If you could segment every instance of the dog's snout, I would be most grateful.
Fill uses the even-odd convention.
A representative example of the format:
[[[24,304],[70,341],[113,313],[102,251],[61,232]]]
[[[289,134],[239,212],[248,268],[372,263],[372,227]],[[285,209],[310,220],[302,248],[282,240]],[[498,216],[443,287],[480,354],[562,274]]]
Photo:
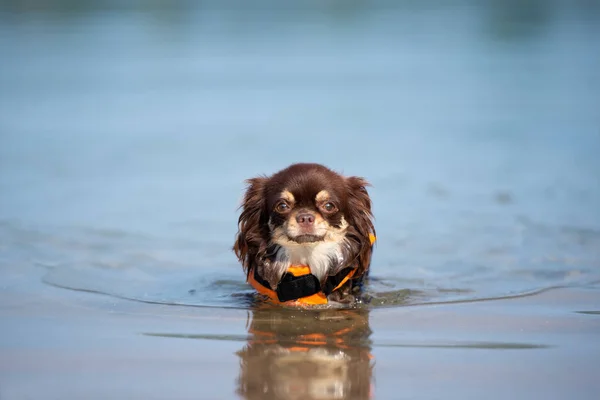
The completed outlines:
[[[315,216],[313,214],[304,212],[306,213],[301,213],[296,216],[296,222],[302,226],[308,226],[313,225],[315,220]]]

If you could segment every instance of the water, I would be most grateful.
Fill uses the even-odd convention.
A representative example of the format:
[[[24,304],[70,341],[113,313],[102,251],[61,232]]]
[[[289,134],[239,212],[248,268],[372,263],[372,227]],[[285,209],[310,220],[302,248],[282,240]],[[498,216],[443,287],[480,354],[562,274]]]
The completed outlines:
[[[240,2],[226,6],[215,3],[142,6],[128,2],[83,3],[74,10],[5,2],[0,7],[0,265],[3,275],[44,269],[45,284],[150,302],[202,306],[247,308],[254,299],[231,249],[244,179],[277,170],[297,161],[320,162],[345,173],[365,176],[371,183],[378,240],[367,291],[370,307],[458,301],[517,295],[559,286],[576,286],[600,280],[600,52],[598,45],[600,9],[594,2],[486,2],[474,6],[464,2],[448,5],[409,2],[332,5],[310,2],[286,6],[268,2],[251,9]]]

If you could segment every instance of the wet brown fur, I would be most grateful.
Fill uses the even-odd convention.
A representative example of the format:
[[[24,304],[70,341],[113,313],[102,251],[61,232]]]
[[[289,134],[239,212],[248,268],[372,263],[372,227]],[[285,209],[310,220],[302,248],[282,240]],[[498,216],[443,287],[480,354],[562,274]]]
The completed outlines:
[[[369,234],[375,234],[371,209],[371,201],[366,188],[369,184],[365,179],[358,177],[345,177],[319,164],[295,164],[270,176],[261,176],[247,180],[248,186],[243,199],[239,221],[239,229],[233,249],[246,272],[257,268],[265,279],[276,279],[268,274],[275,270],[273,254],[278,249],[273,243],[272,231],[268,224],[280,226],[289,215],[282,215],[273,210],[285,190],[291,192],[295,200],[293,206],[294,210],[305,209],[319,214],[315,201],[315,195],[323,190],[328,192],[339,210],[332,215],[321,212],[323,218],[327,220],[332,230],[339,228],[342,217],[348,225],[345,231],[342,246],[343,266],[333,261],[327,274],[332,275],[344,268],[350,266],[356,269],[353,281],[344,288],[343,292],[348,293],[368,272],[372,251]],[[335,293],[331,295],[338,300],[342,293]]]

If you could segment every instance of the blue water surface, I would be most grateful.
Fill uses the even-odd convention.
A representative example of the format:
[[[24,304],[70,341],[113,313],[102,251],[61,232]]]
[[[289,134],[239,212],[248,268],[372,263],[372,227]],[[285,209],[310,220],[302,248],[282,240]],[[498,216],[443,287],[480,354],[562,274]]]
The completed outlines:
[[[600,279],[600,52],[600,9],[591,2],[451,2],[408,2],[334,3],[323,2],[263,2],[251,7],[242,2],[176,2],[147,6],[131,2],[83,2],[75,9],[21,6],[15,1],[0,5],[0,269],[5,274],[46,268],[46,283],[147,301],[216,306],[245,306],[249,292],[240,266],[231,251],[244,178],[270,173],[298,161],[320,162],[346,174],[364,176],[371,182],[378,239],[369,289],[377,304],[404,304],[506,296],[557,286],[586,284]]]

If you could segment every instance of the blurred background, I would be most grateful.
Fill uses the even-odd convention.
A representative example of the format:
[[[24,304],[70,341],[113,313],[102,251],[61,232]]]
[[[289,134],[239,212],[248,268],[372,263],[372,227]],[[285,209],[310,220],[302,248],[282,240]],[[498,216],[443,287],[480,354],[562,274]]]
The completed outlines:
[[[76,1],[0,1],[0,267],[4,270],[50,268],[53,274],[47,281],[63,286],[90,289],[138,298],[206,304],[209,300],[192,296],[195,289],[221,287],[215,305],[229,303],[230,292],[244,289],[242,271],[230,249],[237,227],[237,209],[244,189],[243,180],[259,174],[269,174],[297,161],[321,162],[343,173],[364,176],[371,182],[379,240],[372,271],[379,283],[373,290],[378,293],[412,289],[429,299],[503,295],[600,279],[600,4],[593,0],[371,1]]]

